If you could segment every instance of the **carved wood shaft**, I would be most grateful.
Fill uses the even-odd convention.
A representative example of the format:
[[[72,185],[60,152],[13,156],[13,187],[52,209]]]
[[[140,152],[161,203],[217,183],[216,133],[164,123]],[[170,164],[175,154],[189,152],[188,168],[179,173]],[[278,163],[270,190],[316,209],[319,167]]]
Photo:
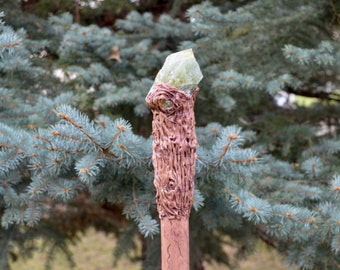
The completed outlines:
[[[197,143],[195,131],[194,104],[198,88],[195,89],[191,95],[176,88],[163,83],[154,86],[153,90],[147,95],[146,100],[153,113],[152,136],[153,134],[153,152],[152,159],[155,173],[154,184],[157,191],[156,198],[158,211],[160,219],[176,219],[180,220],[189,218],[193,200],[195,167],[196,161],[196,151]]]

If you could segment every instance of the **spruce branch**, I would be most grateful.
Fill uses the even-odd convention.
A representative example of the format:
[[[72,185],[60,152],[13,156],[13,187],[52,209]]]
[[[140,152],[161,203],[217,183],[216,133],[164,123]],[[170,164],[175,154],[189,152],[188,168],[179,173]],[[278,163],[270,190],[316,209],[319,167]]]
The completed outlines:
[[[89,140],[72,135],[61,133],[60,131],[56,130],[55,129],[55,128],[59,126],[55,126],[54,129],[54,130],[50,131],[50,134],[54,136],[57,136],[63,138],[67,140],[77,141],[85,143]],[[40,137],[36,137],[38,138],[46,141],[51,142],[49,139]]]
[[[70,115],[66,113],[56,111],[56,113],[57,117],[63,119],[67,122],[69,123],[84,134],[93,144],[100,148],[101,148],[99,144],[95,138],[86,130],[85,130],[83,125],[82,124],[78,124],[74,119],[72,119]]]
[[[39,221],[41,216],[42,209],[41,206],[41,202],[39,201],[34,200],[30,200],[24,213],[24,220],[28,226],[32,227],[36,225]]]
[[[7,44],[4,44],[0,45],[0,49],[7,48],[8,47],[12,47],[20,45],[20,42],[15,41]]]
[[[31,198],[35,198],[37,196],[46,192],[48,188],[51,183],[51,181],[47,181],[42,179],[33,179],[32,183],[28,186],[27,190],[29,195]]]
[[[88,140],[94,144],[97,149],[100,149],[101,152],[107,155],[111,156],[115,158],[120,158],[117,154],[113,152],[114,148],[113,144],[117,142],[117,147],[122,150],[128,155],[133,158],[134,154],[132,150],[120,140],[121,142],[116,141],[121,137],[123,133],[128,133],[131,129],[126,122],[122,121],[117,121],[115,127],[111,126],[109,127],[116,129],[109,141],[105,143],[100,142],[101,131],[97,129],[93,125],[87,118],[81,119],[82,117],[76,112],[73,109],[69,108],[65,110],[70,110],[71,114],[75,113],[73,118],[70,114],[64,112],[56,111],[57,116],[73,126],[83,134],[85,135],[85,138],[77,138],[77,136],[72,135],[64,134],[60,131],[56,130],[52,131],[53,135],[64,137],[67,139],[73,139],[83,142],[88,142]],[[103,122],[100,118],[97,123],[101,125],[105,128],[106,123],[107,119]],[[80,120],[80,123],[75,120],[74,117]],[[133,139],[137,140],[137,136]]]
[[[238,134],[232,133],[227,135],[228,140],[227,144],[223,147],[223,151],[218,157],[217,161],[220,166],[221,163],[223,158],[226,154],[230,147],[230,146],[234,140],[238,139],[239,138]]]
[[[246,159],[232,160],[233,159],[229,160],[229,162],[236,163],[246,163],[257,162],[258,160],[258,158],[256,157],[250,157]]]

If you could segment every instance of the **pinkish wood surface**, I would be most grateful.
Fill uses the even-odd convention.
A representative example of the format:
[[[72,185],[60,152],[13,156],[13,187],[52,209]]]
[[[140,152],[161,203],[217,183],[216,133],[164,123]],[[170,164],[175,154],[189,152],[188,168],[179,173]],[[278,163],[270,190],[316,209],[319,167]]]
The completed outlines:
[[[180,220],[178,219],[161,219],[161,234],[162,266],[162,270],[190,270],[189,231],[189,220],[185,218]]]
[[[196,149],[197,143],[195,131],[194,103],[198,88],[190,95],[174,87],[169,86],[165,84],[157,84],[152,92],[149,93],[146,100],[153,113],[152,136],[153,134],[153,154],[152,159],[155,172],[154,184],[156,188],[157,192],[156,198],[157,202],[157,207],[160,219],[166,218],[175,219],[189,218],[193,200],[195,167],[196,161]]]
[[[190,94],[165,84],[161,83],[155,86],[151,92],[147,95],[146,100],[153,113],[152,133],[153,137],[153,149],[152,160],[155,172],[154,183],[156,190],[156,196],[157,208],[161,222],[161,232],[162,270],[190,270],[189,247],[189,218],[193,200],[197,141],[195,131],[194,102],[199,89],[197,88]]]

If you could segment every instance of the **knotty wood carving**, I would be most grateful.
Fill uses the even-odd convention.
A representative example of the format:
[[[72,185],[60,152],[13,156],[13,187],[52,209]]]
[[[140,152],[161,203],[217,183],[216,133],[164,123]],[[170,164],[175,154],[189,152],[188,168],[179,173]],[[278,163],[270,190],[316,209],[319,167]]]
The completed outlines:
[[[193,199],[197,141],[195,131],[194,104],[197,93],[199,91],[198,87],[190,94],[176,88],[163,83],[158,83],[146,97],[146,101],[153,113],[152,133],[153,137],[153,149],[152,160],[155,172],[154,184],[157,191],[156,198],[158,211],[160,219],[188,219],[192,205]]]

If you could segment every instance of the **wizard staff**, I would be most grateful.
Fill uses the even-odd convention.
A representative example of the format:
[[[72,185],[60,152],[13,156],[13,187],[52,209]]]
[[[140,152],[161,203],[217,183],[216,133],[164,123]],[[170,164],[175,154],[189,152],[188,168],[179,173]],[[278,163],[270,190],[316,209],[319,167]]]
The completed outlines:
[[[161,226],[162,270],[189,270],[190,266],[189,259],[189,218],[193,201],[195,168],[196,162],[196,149],[197,143],[195,131],[194,104],[198,89],[197,84],[202,78],[202,74],[191,49],[168,56],[163,67],[158,74],[154,84],[147,96],[146,101],[153,113],[152,133],[153,137],[153,152],[152,159],[155,173],[154,182],[156,189],[156,200]]]

